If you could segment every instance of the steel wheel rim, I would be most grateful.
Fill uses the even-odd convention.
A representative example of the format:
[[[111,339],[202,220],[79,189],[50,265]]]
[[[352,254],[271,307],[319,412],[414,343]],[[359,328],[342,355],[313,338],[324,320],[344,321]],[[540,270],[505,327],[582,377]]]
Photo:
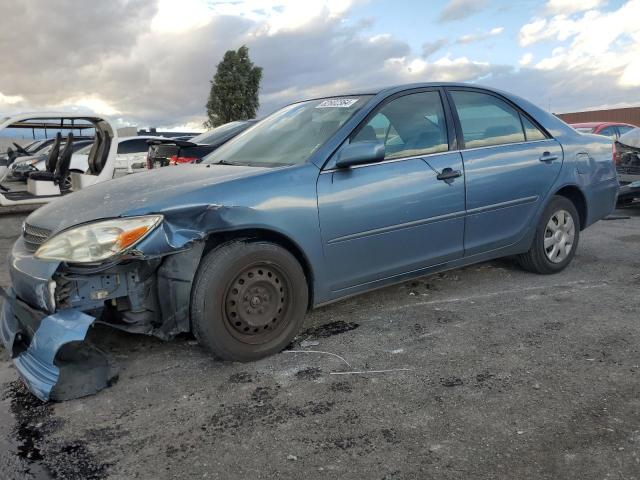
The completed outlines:
[[[573,248],[575,236],[575,225],[571,214],[565,210],[559,210],[552,214],[545,228],[544,241],[544,248],[547,258],[554,263],[560,263],[568,257]]]
[[[287,304],[291,294],[291,288],[285,275],[275,264],[257,263],[243,269],[229,284],[225,294],[224,303],[224,317],[226,326],[232,336],[244,343],[253,344],[261,344],[267,342],[279,334],[286,324],[287,312]]]

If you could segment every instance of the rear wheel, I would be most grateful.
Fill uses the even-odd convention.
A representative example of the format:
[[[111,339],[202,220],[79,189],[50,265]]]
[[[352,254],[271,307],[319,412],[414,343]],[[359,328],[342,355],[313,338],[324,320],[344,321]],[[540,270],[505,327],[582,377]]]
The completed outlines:
[[[196,276],[191,303],[191,315],[193,332],[200,344],[212,351],[216,355],[226,360],[245,361],[256,360],[282,350],[291,340],[301,327],[307,307],[308,299],[307,284],[303,269],[293,255],[278,245],[266,242],[233,241],[216,248],[203,259]]]
[[[554,196],[540,218],[532,245],[528,252],[519,256],[518,261],[523,268],[534,273],[547,274],[557,273],[562,270],[570,263],[574,256],[578,245],[580,230],[580,222],[578,213],[573,203],[565,197],[559,196]]]

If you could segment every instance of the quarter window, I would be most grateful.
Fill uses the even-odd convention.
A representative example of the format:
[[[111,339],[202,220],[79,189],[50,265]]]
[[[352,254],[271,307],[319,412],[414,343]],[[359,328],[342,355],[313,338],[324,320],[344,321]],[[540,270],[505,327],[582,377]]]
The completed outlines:
[[[526,140],[529,141],[542,140],[546,139],[545,134],[532,123],[529,119],[522,115],[521,115],[523,127],[524,127]]]
[[[448,150],[447,131],[443,107],[439,92],[433,91],[406,95],[395,99],[384,105],[357,133],[350,142],[371,141],[378,141],[385,144],[385,159],[391,159],[436,153]]]
[[[519,113],[505,102],[494,96],[478,92],[460,91],[451,91],[460,122],[465,146],[467,148],[473,148],[520,142],[525,142],[525,137]]]

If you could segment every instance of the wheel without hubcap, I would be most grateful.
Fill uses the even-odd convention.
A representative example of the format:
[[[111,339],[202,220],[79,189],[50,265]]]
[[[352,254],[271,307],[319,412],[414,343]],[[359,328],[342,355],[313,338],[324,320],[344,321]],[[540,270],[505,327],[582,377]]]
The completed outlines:
[[[227,290],[225,298],[225,318],[231,334],[240,341],[247,343],[263,343],[276,334],[286,317],[286,302],[290,287],[288,285],[284,275],[275,266],[264,264],[257,264],[246,269],[236,277]]]
[[[195,279],[191,303],[191,316],[193,333],[201,344],[223,359],[242,361],[255,360],[279,351],[288,345],[302,324],[308,304],[308,286],[304,271],[298,261],[290,252],[278,245],[263,241],[241,241],[235,240],[215,248],[203,258]]]

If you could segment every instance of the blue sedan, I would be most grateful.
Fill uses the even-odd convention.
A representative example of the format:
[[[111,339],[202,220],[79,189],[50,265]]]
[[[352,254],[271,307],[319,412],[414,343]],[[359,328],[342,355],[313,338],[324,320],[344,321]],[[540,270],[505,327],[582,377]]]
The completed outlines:
[[[10,256],[12,287],[4,293],[0,334],[26,384],[42,399],[84,395],[109,383],[108,363],[84,339],[89,327],[97,322],[120,329],[169,339],[181,332],[192,332],[202,345],[223,359],[251,361],[282,350],[300,329],[307,310],[342,298],[423,275],[506,256],[515,256],[524,269],[544,275],[562,271],[575,256],[581,231],[613,211],[618,185],[610,139],[578,133],[560,120],[516,95],[471,85],[425,83],[298,102],[275,112],[208,156],[199,164],[177,169],[161,169],[100,184],[64,197],[30,214]],[[81,382],[75,382],[78,362],[84,362]]]

